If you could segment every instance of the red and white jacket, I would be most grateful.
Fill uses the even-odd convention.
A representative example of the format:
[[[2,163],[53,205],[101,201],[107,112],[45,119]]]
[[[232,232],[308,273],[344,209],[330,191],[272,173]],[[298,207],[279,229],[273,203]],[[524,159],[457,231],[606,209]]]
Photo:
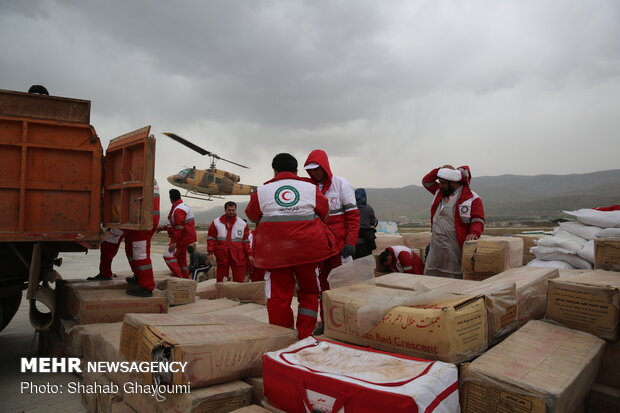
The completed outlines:
[[[247,259],[251,254],[249,235],[249,228],[246,222],[236,216],[230,220],[224,215],[213,221],[208,229],[207,240],[207,251],[209,254],[214,253],[219,265],[228,265],[228,257],[230,256],[236,265],[243,265],[247,264]]]
[[[417,254],[409,248],[405,246],[393,246],[386,248],[392,258],[392,262],[390,269],[395,272],[414,274],[424,274],[424,264]]]
[[[160,218],[160,196],[159,187],[156,180],[154,181],[153,204],[153,208],[152,212],[153,218],[153,224],[152,231],[155,232],[159,226]]]
[[[268,269],[282,268],[321,261],[336,254],[339,250],[335,246],[334,236],[322,220],[329,214],[328,201],[315,185],[290,172],[281,172],[273,179],[267,182],[251,195],[250,201],[245,211],[247,217],[258,224],[254,238],[254,258],[256,267]]]
[[[322,150],[314,150],[309,155],[304,165],[305,166],[311,163],[316,163],[326,172],[327,177],[323,183],[321,191],[329,201],[329,215],[325,222],[333,233],[336,239],[336,246],[338,250],[341,250],[345,244],[355,246],[359,235],[360,219],[360,214],[357,206],[354,187],[344,178],[332,174],[327,154]],[[314,184],[318,185],[318,182],[311,180]]]
[[[184,204],[181,198],[172,205],[168,218],[166,229],[172,242],[185,246],[197,241],[194,218],[193,212],[191,210],[188,206]]]
[[[474,192],[470,190],[469,185],[471,178],[470,170],[468,166],[462,166],[457,169],[461,171],[462,177],[461,183],[462,187],[460,196],[456,203],[454,216],[455,222],[455,227],[457,239],[462,246],[468,234],[473,234],[480,237],[484,229],[485,218],[483,204],[481,198]],[[443,195],[439,189],[439,185],[437,181],[437,174],[440,168],[435,168],[423,178],[422,183],[424,187],[435,196],[431,209],[431,223],[439,205],[440,205]]]

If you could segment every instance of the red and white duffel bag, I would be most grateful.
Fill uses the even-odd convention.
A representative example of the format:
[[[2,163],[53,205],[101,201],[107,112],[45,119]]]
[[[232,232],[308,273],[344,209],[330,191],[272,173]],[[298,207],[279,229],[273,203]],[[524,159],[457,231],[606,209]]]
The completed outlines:
[[[406,412],[411,413],[459,413],[458,376],[456,365],[448,363],[418,359],[309,337],[281,350],[267,353],[263,357],[264,396],[276,407],[290,413],[328,412],[335,413],[387,412],[392,413]]]

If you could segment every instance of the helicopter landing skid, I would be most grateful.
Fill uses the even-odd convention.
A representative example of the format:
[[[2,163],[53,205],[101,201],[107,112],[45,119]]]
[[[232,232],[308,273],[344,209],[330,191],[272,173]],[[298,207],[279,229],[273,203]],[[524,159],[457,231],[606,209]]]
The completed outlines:
[[[220,199],[224,199],[224,197],[215,195],[208,195],[207,197],[199,196],[194,196],[198,194],[188,191],[186,191],[185,195],[183,195],[184,198],[188,198],[201,200],[206,201],[213,201],[214,199],[215,198]]]

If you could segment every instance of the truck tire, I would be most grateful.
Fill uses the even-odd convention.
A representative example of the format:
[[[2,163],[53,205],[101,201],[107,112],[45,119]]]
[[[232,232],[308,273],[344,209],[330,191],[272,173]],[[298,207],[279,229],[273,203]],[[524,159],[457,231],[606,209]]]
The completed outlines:
[[[14,316],[19,308],[22,298],[22,292],[20,291],[19,293],[11,296],[5,296],[0,299],[0,332],[7,326]]]

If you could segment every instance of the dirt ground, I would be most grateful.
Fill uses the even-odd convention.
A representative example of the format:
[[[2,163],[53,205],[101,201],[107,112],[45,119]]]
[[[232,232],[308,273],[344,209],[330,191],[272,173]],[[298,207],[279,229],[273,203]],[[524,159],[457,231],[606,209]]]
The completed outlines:
[[[63,393],[64,394],[32,394],[21,391],[22,382],[30,382],[36,385],[62,385],[66,389],[66,383],[80,380],[75,376],[68,373],[20,373],[20,358],[37,356],[38,342],[38,335],[30,325],[28,315],[28,309],[29,305],[24,293],[23,299],[19,310],[9,325],[0,334],[0,412],[39,412],[43,413],[62,412],[88,412],[82,403],[80,395]],[[56,270],[66,279],[78,279],[98,274],[99,250],[91,250],[88,254],[80,253],[62,253],[63,265]],[[154,271],[167,269],[162,257],[163,246],[154,246],[152,250],[152,256]],[[113,272],[129,271],[129,265],[121,250],[113,263]]]

